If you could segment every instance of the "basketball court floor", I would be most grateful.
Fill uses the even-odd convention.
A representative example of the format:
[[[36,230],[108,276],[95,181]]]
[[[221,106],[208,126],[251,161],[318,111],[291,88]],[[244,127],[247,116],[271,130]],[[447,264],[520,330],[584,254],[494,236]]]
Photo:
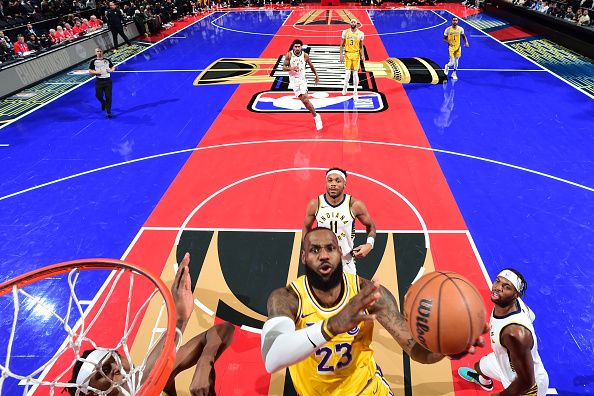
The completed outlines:
[[[362,73],[361,102],[340,95],[339,36],[351,17],[358,18],[365,33],[366,65],[392,58],[422,58],[442,66],[447,62],[447,49],[441,38],[453,15],[466,16],[461,6],[429,9],[306,9],[223,11],[210,14],[120,64],[114,76],[114,119],[106,119],[94,97],[93,83],[85,83],[0,129],[0,281],[58,262],[89,257],[110,257],[131,261],[171,281],[175,263],[189,250],[196,308],[184,340],[223,319],[237,325],[234,342],[217,363],[217,392],[221,395],[294,395],[288,373],[267,374],[261,361],[259,331],[265,318],[267,295],[301,274],[298,258],[302,224],[308,200],[324,191],[324,170],[335,165],[349,171],[346,192],[364,200],[379,229],[375,250],[357,265],[361,275],[377,279],[401,298],[419,271],[450,270],[463,274],[479,288],[488,304],[489,283],[503,267],[516,267],[529,280],[525,301],[535,312],[540,352],[550,376],[550,394],[577,395],[594,393],[594,156],[594,97],[462,19],[471,47],[463,49],[458,80],[440,84],[402,84],[367,69]],[[474,364],[475,357],[425,366],[411,362],[377,324],[374,344],[377,360],[397,395],[475,395],[483,392],[457,378],[458,366]],[[63,328],[48,313],[30,308],[21,310],[9,362],[6,358],[14,312],[11,296],[1,297],[0,363],[26,376],[52,357],[66,338]],[[323,81],[310,92],[325,126],[317,133],[311,115],[293,104],[276,64],[296,37],[304,41]],[[110,274],[99,272],[80,279],[79,296],[89,311],[102,292]],[[197,79],[219,59],[227,59],[236,77],[221,72],[222,84],[198,84]],[[69,297],[49,280],[41,286],[45,305],[61,310]],[[20,395],[24,390],[17,380],[5,379],[1,394]],[[113,321],[97,327],[98,337],[104,336],[123,319],[114,313]],[[190,371],[178,383],[179,394],[187,396]],[[59,360],[47,375],[67,365]],[[254,64],[261,70],[237,71]]]

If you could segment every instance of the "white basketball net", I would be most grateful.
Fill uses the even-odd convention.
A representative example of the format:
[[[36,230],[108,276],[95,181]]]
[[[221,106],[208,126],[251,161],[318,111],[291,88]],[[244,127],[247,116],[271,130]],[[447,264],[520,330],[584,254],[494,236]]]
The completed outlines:
[[[81,269],[75,268],[68,273],[68,288],[70,293],[66,313],[61,317],[53,307],[41,298],[32,295],[14,285],[12,291],[14,310],[14,317],[7,347],[6,360],[0,363],[0,394],[4,394],[2,390],[6,377],[20,380],[19,385],[23,385],[23,395],[33,394],[39,386],[49,386],[49,395],[61,394],[64,388],[76,388],[75,395],[84,395],[91,391],[98,395],[107,395],[117,388],[121,395],[130,396],[135,395],[141,387],[144,373],[150,352],[160,338],[164,330],[157,327],[161,320],[163,314],[167,312],[164,301],[152,330],[150,344],[140,364],[135,365],[130,354],[128,338],[133,330],[138,326],[147,307],[155,295],[160,293],[156,286],[135,314],[131,312],[130,304],[134,286],[135,272],[128,269],[114,269],[107,281],[111,283],[108,291],[100,306],[93,317],[87,319],[85,311],[92,311],[92,305],[83,310],[82,303],[74,291]],[[65,346],[61,349],[48,361],[28,375],[15,374],[10,368],[12,349],[17,327],[19,308],[24,301],[35,304],[35,308],[43,311],[45,315],[50,315],[60,322],[66,334]],[[129,273],[128,301],[123,334],[116,344],[109,347],[98,345],[87,336],[106,306],[124,273]],[[103,391],[87,386],[82,386],[68,382],[72,377],[74,364],[78,361],[93,363],[81,357],[84,351],[91,348],[107,352],[106,357],[94,364],[96,368],[89,377],[99,373],[111,383],[109,389]],[[110,357],[114,358],[123,377],[121,382],[116,383],[101,371],[102,364]],[[75,357],[70,363],[68,367],[52,379],[46,379],[45,376],[52,367],[65,353],[73,353]],[[73,312],[78,312],[80,318],[72,328],[69,324]],[[119,353],[122,353],[129,364],[129,371],[125,370]]]

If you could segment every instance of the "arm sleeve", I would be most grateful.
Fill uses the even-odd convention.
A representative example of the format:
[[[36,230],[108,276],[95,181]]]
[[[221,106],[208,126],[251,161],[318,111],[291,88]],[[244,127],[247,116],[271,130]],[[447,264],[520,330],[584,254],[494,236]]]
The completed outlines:
[[[303,329],[295,330],[295,324],[293,320],[286,316],[272,318],[265,322],[261,335],[261,345],[262,353],[266,369],[269,374],[304,360],[314,351],[327,342],[322,333],[322,321],[318,322]]]
[[[108,61],[109,68],[112,68],[114,66],[111,60],[109,58]]]
[[[343,40],[345,39],[346,35],[346,30],[343,31],[341,36]]]
[[[447,36],[449,31],[449,27],[447,28],[446,28],[444,32],[444,36]]]
[[[360,35],[360,40],[364,40],[364,36],[365,36],[363,32],[361,31],[359,31]]]
[[[460,31],[461,29],[460,34],[461,35],[465,34],[464,28],[460,27]]]
[[[95,61],[94,59],[90,62],[89,69],[91,70],[95,70]]]

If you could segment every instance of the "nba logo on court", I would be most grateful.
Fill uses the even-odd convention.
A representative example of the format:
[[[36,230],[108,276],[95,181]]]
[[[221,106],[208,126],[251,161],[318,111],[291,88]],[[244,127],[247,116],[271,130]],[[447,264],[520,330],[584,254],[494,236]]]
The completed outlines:
[[[386,102],[382,94],[378,92],[368,91],[363,91],[359,92],[358,100],[354,100],[352,95],[344,95],[340,92],[332,91],[316,91],[308,93],[309,99],[318,112],[378,112],[383,110],[387,107]],[[294,96],[292,92],[284,91],[265,91],[255,95],[248,106],[249,110],[257,112],[308,112],[301,101]]]

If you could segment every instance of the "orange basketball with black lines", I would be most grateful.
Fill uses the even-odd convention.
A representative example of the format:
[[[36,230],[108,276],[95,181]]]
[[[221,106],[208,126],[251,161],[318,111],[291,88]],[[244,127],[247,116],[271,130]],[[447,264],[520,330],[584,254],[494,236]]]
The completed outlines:
[[[404,315],[414,339],[430,351],[447,355],[452,355],[465,352],[481,334],[485,323],[485,315],[486,311],[483,299],[476,287],[465,278],[457,273],[436,271],[424,275],[411,285],[404,299]]]

